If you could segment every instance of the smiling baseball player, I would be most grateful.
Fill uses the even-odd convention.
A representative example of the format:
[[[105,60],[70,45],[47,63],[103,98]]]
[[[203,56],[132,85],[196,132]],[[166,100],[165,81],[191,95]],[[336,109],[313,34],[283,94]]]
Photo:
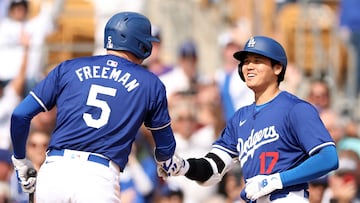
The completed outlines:
[[[291,202],[304,203],[308,202],[308,181],[324,175],[338,167],[338,158],[334,142],[321,120],[315,107],[308,103],[285,91],[279,90],[279,84],[284,78],[287,63],[287,59],[284,49],[276,40],[263,36],[256,36],[249,39],[243,50],[235,53],[234,57],[240,61],[239,68],[239,76],[255,94],[255,102],[251,105],[240,108],[227,124],[221,135],[214,143],[211,150],[205,157],[196,159],[192,158],[185,160],[177,156],[173,159],[174,163],[170,165],[159,165],[159,175],[165,178],[170,175],[184,175],[188,178],[196,181],[203,185],[212,185],[218,183],[226,172],[231,169],[235,160],[240,161],[244,178],[246,183],[245,187],[241,194],[242,198],[248,202],[267,203],[287,203]]]
[[[155,143],[155,157],[159,163],[166,162],[170,163],[176,146],[172,130],[170,126],[170,119],[167,107],[165,87],[157,77],[140,65],[150,54],[152,50],[151,42],[159,40],[151,36],[151,23],[144,15],[132,12],[122,12],[111,17],[105,27],[104,46],[107,51],[107,55],[103,55],[79,58],[62,62],[50,72],[46,78],[39,83],[13,112],[11,123],[11,133],[14,152],[12,159],[21,185],[24,191],[31,193],[36,189],[35,199],[37,203],[48,202],[86,202],[103,203],[120,202],[119,175],[127,163],[132,144],[139,129],[143,123],[151,130]],[[45,162],[39,170],[37,179],[27,175],[27,171],[34,166],[26,159],[25,145],[29,130],[31,119],[40,112],[50,110],[56,106],[57,110],[56,125],[51,138]]]

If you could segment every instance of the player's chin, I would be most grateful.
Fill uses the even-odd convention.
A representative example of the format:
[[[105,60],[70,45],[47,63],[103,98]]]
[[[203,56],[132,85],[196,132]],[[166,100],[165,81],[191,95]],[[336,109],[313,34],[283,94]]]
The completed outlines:
[[[256,78],[252,77],[247,77],[245,78],[246,84],[249,88],[250,88],[256,84]]]

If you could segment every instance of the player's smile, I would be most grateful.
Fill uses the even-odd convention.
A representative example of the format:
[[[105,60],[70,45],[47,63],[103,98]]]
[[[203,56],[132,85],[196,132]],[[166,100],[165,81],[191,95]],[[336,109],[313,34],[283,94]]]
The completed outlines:
[[[259,76],[259,71],[261,71],[263,65],[266,65],[265,61],[268,59],[263,56],[256,54],[254,54],[248,53],[244,60],[244,64],[242,68],[243,68],[244,74],[246,77],[246,81],[249,82],[253,80],[255,78]]]
[[[256,76],[256,74],[252,73],[248,73],[247,76],[247,78],[251,79],[252,78]]]
[[[254,67],[253,69],[253,65],[244,65],[243,68],[243,70],[245,74],[244,74],[246,79],[245,80],[248,86],[249,87],[254,86],[256,81],[258,81],[257,78],[259,78],[259,74],[258,73],[255,69]]]

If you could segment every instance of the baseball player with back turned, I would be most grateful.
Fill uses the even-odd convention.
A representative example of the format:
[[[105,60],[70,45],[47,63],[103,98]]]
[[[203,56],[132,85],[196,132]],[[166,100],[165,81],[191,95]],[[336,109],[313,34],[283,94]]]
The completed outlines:
[[[151,42],[159,40],[151,36],[151,24],[147,17],[134,12],[121,12],[111,17],[105,26],[104,46],[107,51],[107,55],[103,55],[79,58],[62,62],[47,75],[14,110],[11,121],[11,135],[14,151],[12,158],[22,189],[26,192],[31,193],[36,189],[35,198],[37,203],[50,202],[66,202],[103,203],[120,202],[120,192],[119,183],[120,173],[127,163],[132,144],[139,129],[143,123],[152,133],[155,143],[155,156],[159,164],[166,161],[171,164],[176,145],[170,123],[170,119],[167,107],[165,87],[158,78],[140,65],[150,54],[152,50]],[[26,159],[25,145],[27,138],[31,119],[40,112],[52,109],[55,105],[57,109],[57,122],[50,141],[46,159],[44,163],[39,170],[37,178],[28,177],[27,171],[34,166]]]
[[[211,151],[202,158],[192,158],[185,160],[178,156],[174,155],[172,164],[168,165],[163,163],[159,165],[158,170],[159,175],[165,178],[171,175],[184,175],[188,178],[194,180],[203,185],[210,185],[218,183],[226,172],[231,168],[236,160],[240,161],[246,185],[240,196],[248,202],[265,203],[287,203],[291,202],[302,203],[308,202],[308,181],[324,175],[338,167],[338,158],[334,142],[319,117],[317,110],[310,104],[285,91],[279,89],[280,82],[284,79],[287,63],[286,53],[281,45],[271,38],[263,36],[255,36],[248,40],[243,50],[235,53],[234,57],[241,62],[238,67],[240,77],[255,94],[255,102],[238,110],[227,124],[221,135],[213,144]]]

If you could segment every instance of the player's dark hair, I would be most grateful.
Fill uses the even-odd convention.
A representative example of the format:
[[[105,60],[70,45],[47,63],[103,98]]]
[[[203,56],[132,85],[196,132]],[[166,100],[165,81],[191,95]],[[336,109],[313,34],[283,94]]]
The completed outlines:
[[[24,7],[27,12],[29,8],[28,1],[29,0],[15,0],[11,1],[11,2],[9,6],[9,10],[12,10],[14,7],[19,6],[24,6]]]
[[[278,86],[282,80],[283,81],[285,73],[285,68],[282,68],[282,69],[279,75],[278,76],[278,81],[277,79]],[[277,61],[273,59],[269,58],[271,61],[271,66],[274,67],[275,65],[279,65],[282,66],[281,62]]]

